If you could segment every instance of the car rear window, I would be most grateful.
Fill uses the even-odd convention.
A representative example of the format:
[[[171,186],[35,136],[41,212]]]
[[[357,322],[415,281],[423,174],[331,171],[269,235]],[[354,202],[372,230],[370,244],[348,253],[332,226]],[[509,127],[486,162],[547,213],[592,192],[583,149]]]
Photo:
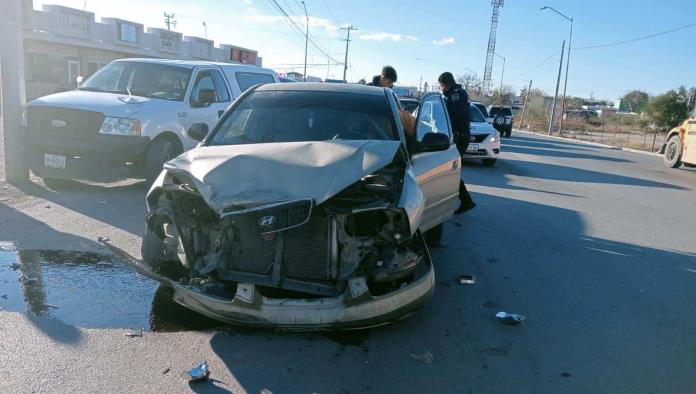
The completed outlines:
[[[230,112],[211,138],[209,144],[216,145],[338,140],[398,140],[399,136],[391,109],[385,96],[337,92],[307,91],[284,91],[256,91],[243,98]]]
[[[242,93],[254,85],[261,84],[274,83],[275,81],[272,75],[259,73],[237,72],[236,74],[236,78],[241,91]]]
[[[510,108],[496,107],[492,107],[490,111],[490,115],[493,116],[501,115],[504,116],[512,116],[512,112]]]

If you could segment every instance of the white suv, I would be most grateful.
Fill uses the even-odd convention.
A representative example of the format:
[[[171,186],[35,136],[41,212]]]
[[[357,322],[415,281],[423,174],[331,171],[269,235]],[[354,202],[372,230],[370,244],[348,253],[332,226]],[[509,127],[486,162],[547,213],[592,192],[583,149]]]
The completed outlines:
[[[495,163],[500,152],[500,133],[492,126],[488,123],[478,108],[473,103],[470,107],[470,141],[465,154],[461,157],[464,159],[481,159],[485,166],[493,166]]]

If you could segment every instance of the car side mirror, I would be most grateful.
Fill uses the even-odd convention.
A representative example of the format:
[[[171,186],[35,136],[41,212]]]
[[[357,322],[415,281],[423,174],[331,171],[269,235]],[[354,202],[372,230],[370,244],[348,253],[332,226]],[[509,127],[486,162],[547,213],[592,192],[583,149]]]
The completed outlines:
[[[211,89],[203,88],[198,91],[198,95],[197,99],[191,104],[195,107],[199,108],[208,106],[213,103],[217,101],[216,93],[215,89]]]
[[[418,143],[417,147],[419,152],[434,152],[447,150],[451,145],[450,137],[446,134],[442,133],[429,132],[423,136],[422,140]]]
[[[209,126],[205,123],[193,123],[187,131],[187,135],[191,138],[197,141],[202,141],[207,135],[209,131]]]

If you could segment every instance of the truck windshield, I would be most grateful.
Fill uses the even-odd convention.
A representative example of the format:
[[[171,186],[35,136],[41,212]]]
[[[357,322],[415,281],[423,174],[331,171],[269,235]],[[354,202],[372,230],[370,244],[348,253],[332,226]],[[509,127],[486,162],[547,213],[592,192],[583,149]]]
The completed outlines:
[[[84,84],[80,86],[79,90],[111,93],[128,94],[144,97],[169,100],[183,101],[192,71],[186,68],[162,64],[134,62],[113,62],[100,70],[87,80]]]
[[[263,91],[250,93],[229,114],[209,141],[211,145],[223,145],[286,142],[340,140],[399,140],[398,134],[389,104],[383,95],[370,95],[351,93],[312,91]]]

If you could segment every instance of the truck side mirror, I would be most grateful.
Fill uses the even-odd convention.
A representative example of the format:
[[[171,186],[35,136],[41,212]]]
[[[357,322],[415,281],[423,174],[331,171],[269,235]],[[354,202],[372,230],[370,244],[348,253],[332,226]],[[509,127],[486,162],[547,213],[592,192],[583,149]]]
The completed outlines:
[[[207,135],[209,131],[209,126],[205,123],[193,123],[187,131],[187,135],[191,138],[197,141],[202,141]]]

